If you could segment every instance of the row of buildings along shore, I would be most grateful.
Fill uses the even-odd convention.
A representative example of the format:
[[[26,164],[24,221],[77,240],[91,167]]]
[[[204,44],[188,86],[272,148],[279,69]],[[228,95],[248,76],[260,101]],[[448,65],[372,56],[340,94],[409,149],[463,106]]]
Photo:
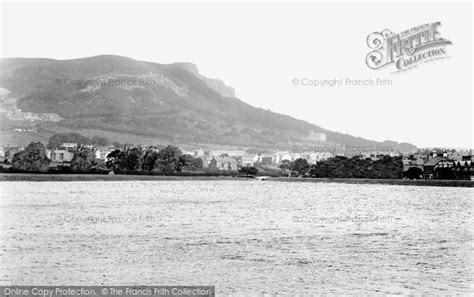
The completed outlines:
[[[337,156],[346,156],[350,157],[355,155],[365,159],[369,158],[374,161],[378,160],[386,156],[396,157],[402,155],[403,171],[407,171],[411,168],[418,168],[423,172],[423,177],[428,179],[437,178],[437,170],[444,168],[452,168],[452,170],[465,171],[472,171],[472,165],[473,157],[470,151],[459,151],[452,150],[438,151],[431,151],[427,150],[410,154],[404,154],[388,149],[383,150],[375,149],[371,151],[355,152],[355,150],[334,152],[324,151],[310,151],[298,153],[286,151],[280,151],[261,153],[250,153],[244,150],[204,150],[199,148],[191,150],[183,150],[181,153],[191,155],[192,157],[202,159],[204,168],[208,168],[220,170],[236,170],[244,166],[264,166],[278,168],[285,161],[291,162],[300,158],[307,160],[310,165]],[[53,149],[46,149],[46,155],[51,161],[50,167],[59,166],[67,166],[71,161],[78,146],[78,143],[63,143],[59,148]],[[0,160],[3,159],[4,167],[11,163],[14,154],[24,149],[22,146],[6,146],[0,148]],[[85,145],[94,151],[97,160],[106,161],[108,154],[113,151],[120,148],[112,146],[101,146]]]
[[[284,160],[293,161],[299,158],[306,159],[309,163],[313,163],[333,157],[335,154],[328,152],[316,152],[294,153],[286,152],[260,153],[250,154],[243,150],[215,150],[205,151],[201,149],[183,150],[182,153],[190,155],[195,158],[202,158],[204,168],[212,166],[222,170],[236,170],[240,167],[245,166],[253,166],[256,164],[279,166]],[[59,164],[64,165],[70,163],[78,146],[78,143],[63,143],[59,148],[53,149],[46,149],[46,155],[51,161],[52,167]],[[8,164],[12,161],[14,154],[25,149],[25,146],[6,146],[0,148],[0,158],[3,159],[3,164]],[[91,149],[95,152],[96,159],[105,161],[109,153],[117,149],[122,149],[112,146],[101,146],[85,145],[84,147]]]

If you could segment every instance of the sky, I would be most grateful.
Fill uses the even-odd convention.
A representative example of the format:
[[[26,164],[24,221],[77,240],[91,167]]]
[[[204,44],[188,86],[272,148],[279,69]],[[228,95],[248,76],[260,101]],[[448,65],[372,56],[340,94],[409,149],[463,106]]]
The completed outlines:
[[[289,115],[331,130],[379,141],[390,140],[413,143],[419,147],[473,147],[472,106],[472,3],[409,2],[385,3],[368,2],[360,3],[354,1],[349,3],[336,2],[300,3],[243,2],[237,3],[182,3],[121,2],[41,3],[1,2],[1,57],[38,57],[58,59],[71,59],[106,54],[126,56],[135,59],[161,63],[194,62],[204,76],[222,79],[226,84],[235,88],[237,97],[251,105]],[[392,73],[393,69],[373,70],[366,66],[365,59],[370,50],[366,42],[368,34],[388,29],[396,33],[427,23],[440,22],[439,34],[453,43],[445,48],[450,59],[440,59],[403,73]],[[310,81],[340,80],[344,83],[332,87],[303,85]],[[370,81],[386,83],[365,86],[356,81]]]

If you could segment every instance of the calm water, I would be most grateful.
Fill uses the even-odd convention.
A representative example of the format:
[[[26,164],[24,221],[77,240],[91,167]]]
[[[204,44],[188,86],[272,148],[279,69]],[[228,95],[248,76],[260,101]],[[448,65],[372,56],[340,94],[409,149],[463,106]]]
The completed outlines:
[[[71,285],[215,285],[218,295],[402,294],[473,294],[473,232],[473,189],[465,188],[415,187],[403,186],[291,183],[244,181],[143,181],[109,182],[2,182],[0,208],[0,284]]]

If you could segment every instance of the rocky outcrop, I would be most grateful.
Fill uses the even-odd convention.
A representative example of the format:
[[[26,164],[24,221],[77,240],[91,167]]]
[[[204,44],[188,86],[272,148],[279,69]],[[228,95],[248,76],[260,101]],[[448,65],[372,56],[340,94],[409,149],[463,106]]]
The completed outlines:
[[[17,98],[10,96],[11,92],[7,89],[4,88],[0,88],[0,115],[1,115],[10,120],[21,121],[28,121],[51,122],[58,122],[64,119],[57,114],[53,113],[42,113],[24,112],[20,109],[18,109],[16,104]]]
[[[222,81],[217,79],[213,79],[203,78],[205,77],[201,78],[204,80],[209,87],[224,97],[228,97],[235,98],[235,92],[234,88],[228,86]]]
[[[207,84],[207,86],[222,96],[225,97],[235,98],[236,97],[234,88],[226,85],[222,80],[216,79],[208,78],[200,74],[198,68],[195,64],[191,63],[184,62],[182,63],[175,63],[175,65],[177,65],[183,68],[194,75],[199,78]]]

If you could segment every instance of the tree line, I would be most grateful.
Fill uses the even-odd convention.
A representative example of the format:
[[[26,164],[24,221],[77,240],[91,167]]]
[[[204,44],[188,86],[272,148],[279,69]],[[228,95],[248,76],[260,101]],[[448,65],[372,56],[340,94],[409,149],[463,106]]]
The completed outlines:
[[[51,162],[47,155],[45,146],[40,142],[32,142],[29,146],[14,155],[12,161],[12,170],[31,172],[54,172],[103,173],[112,171],[119,174],[146,173],[175,174],[185,171],[190,172],[203,170],[203,160],[184,153],[177,147],[172,145],[160,148],[152,146],[125,146],[120,149],[116,149],[107,154],[105,161],[96,158],[95,150],[88,146],[80,145],[72,151],[74,155],[70,163],[66,166],[50,167]],[[307,160],[302,158],[297,159],[293,162],[286,160],[280,165],[281,175],[317,178],[359,178],[382,179],[398,179],[402,177],[403,166],[401,157],[384,156],[376,160],[362,158],[357,156],[350,158],[343,156],[337,156],[326,160],[320,161],[315,164],[309,164]],[[248,176],[258,175],[259,170],[254,167],[246,166],[239,169],[239,173]]]
[[[183,171],[184,170],[191,171],[203,169],[203,160],[200,158],[196,158],[188,154],[183,154],[181,150],[175,146],[169,145],[164,148],[158,149],[155,147],[148,147],[144,148],[140,146],[126,148],[122,150],[116,149],[108,154],[106,160],[106,167],[114,171],[123,172],[154,171],[169,174]]]
[[[384,156],[377,160],[373,160],[369,158],[363,158],[356,156],[350,158],[343,156],[335,156],[335,157],[320,161],[315,164],[309,164],[306,159],[299,158],[292,162],[286,160],[281,163],[280,168],[290,176],[296,176],[318,178],[358,178],[381,179],[400,179],[403,169],[402,157],[396,157]]]
[[[40,142],[33,142],[23,150],[14,155],[12,161],[12,168],[18,171],[41,172],[56,171],[60,170],[84,173],[106,171],[112,171],[119,173],[156,172],[167,174],[171,174],[185,170],[190,171],[199,170],[203,168],[203,161],[188,154],[183,154],[178,147],[170,145],[160,149],[152,146],[145,147],[139,146],[125,146],[121,149],[116,149],[110,152],[106,157],[105,161],[96,158],[95,150],[87,146],[81,145],[71,151],[75,154],[70,162],[66,167],[60,165],[56,168],[50,168],[51,161],[47,155],[45,146]]]

